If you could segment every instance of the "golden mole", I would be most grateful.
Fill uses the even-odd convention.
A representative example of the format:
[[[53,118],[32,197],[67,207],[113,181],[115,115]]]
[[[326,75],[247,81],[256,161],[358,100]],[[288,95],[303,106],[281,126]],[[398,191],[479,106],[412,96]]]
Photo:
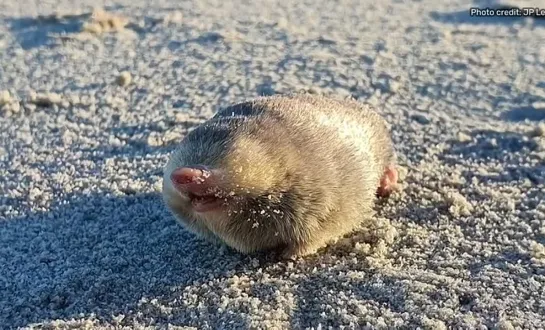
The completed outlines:
[[[373,220],[373,206],[377,195],[387,196],[397,188],[396,154],[385,120],[369,106],[353,100],[342,100],[307,94],[261,97],[227,107],[189,133],[172,155],[164,170],[163,197],[165,203],[180,223],[191,232],[211,240],[222,242],[244,254],[269,249],[281,249],[284,257],[291,258],[312,254],[332,241]]]

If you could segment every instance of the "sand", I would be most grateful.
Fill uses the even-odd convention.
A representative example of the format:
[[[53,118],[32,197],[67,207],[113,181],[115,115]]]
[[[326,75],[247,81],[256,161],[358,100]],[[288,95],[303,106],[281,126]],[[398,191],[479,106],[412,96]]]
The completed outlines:
[[[471,6],[498,6],[494,1],[263,1],[89,1],[52,1],[4,0],[0,6],[0,327],[27,329],[244,329],[342,329],[420,328],[425,329],[539,329],[545,322],[545,19],[519,18],[472,18],[467,13]],[[403,191],[377,205],[376,226],[365,229],[320,252],[317,256],[296,262],[278,262],[268,255],[244,256],[193,237],[178,226],[159,198],[163,167],[180,138],[222,106],[256,96],[303,90],[339,97],[350,96],[375,105],[391,124],[402,167]]]

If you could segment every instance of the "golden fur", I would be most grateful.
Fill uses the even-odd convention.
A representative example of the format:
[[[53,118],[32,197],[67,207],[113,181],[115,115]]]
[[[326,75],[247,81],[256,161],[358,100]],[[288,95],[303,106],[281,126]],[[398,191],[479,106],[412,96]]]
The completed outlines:
[[[263,97],[226,108],[188,134],[165,167],[163,189],[164,201],[175,216],[187,229],[209,239],[223,242],[241,252],[248,253],[271,248],[282,248],[286,257],[302,256],[313,253],[333,239],[343,236],[373,218],[373,205],[378,185],[385,168],[395,164],[395,153],[386,124],[382,118],[368,106],[352,100],[337,100],[319,96],[297,94],[284,96]],[[170,181],[170,175],[175,168],[202,165],[222,170],[221,186],[224,196],[230,196],[225,209],[201,214],[192,211],[190,202],[178,193]]]

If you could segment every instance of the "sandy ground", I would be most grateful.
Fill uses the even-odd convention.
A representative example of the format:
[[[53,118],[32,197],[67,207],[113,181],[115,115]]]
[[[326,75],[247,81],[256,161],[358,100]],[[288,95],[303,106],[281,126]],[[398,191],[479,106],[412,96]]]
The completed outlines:
[[[517,18],[472,18],[467,14],[470,6],[497,6],[497,2],[439,1],[219,1],[53,1],[6,0],[0,2],[0,188],[0,328],[184,328],[214,329],[233,328],[383,328],[538,329],[545,324],[545,39],[545,19]],[[375,104],[392,125],[404,172],[404,191],[377,206],[377,224],[302,262],[276,262],[266,255],[243,256],[196,239],[178,226],[162,205],[159,195],[163,164],[184,134],[224,105],[259,95],[290,92],[303,89],[343,97],[348,95]],[[101,6],[118,17],[112,18],[92,11],[92,6]]]

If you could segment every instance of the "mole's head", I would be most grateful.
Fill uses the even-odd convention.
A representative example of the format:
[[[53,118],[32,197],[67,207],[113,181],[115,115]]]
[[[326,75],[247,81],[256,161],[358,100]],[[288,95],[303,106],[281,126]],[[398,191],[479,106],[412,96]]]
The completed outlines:
[[[276,202],[289,183],[285,157],[278,155],[278,148],[273,147],[270,142],[259,138],[259,134],[234,134],[232,124],[213,122],[199,127],[188,134],[177,151],[172,156],[165,169],[163,181],[163,198],[170,209],[176,214],[188,221],[228,222],[233,218],[233,214],[238,214],[249,207],[255,207],[257,200],[262,207],[264,201]]]

